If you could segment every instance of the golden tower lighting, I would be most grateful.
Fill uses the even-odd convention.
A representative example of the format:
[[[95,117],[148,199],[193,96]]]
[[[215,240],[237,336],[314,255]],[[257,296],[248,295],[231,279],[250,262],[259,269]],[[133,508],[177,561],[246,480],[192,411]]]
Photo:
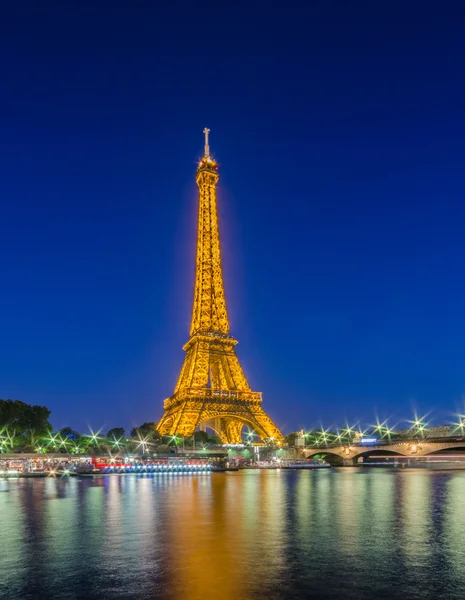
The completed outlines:
[[[262,394],[251,390],[235,352],[236,340],[231,336],[226,306],[222,272],[216,197],[216,185],[219,179],[217,162],[210,156],[208,137],[210,129],[204,128],[205,140],[204,155],[197,168],[196,180],[199,191],[195,289],[189,340],[183,347],[186,355],[173,395],[164,401],[164,413],[156,428],[163,435],[177,435],[188,437],[193,435],[197,427],[204,426],[213,429],[224,443],[241,443],[241,431],[245,424],[262,439],[281,441],[284,437],[262,408]]]

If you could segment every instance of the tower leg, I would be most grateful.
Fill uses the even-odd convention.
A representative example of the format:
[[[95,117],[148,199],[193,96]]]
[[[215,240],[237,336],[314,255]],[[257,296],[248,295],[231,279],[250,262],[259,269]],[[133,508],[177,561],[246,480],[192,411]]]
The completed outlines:
[[[269,416],[265,413],[261,407],[258,410],[254,411],[253,417],[257,425],[257,429],[256,433],[258,433],[262,439],[266,438],[271,440],[278,441],[282,440],[283,436],[280,431]],[[263,437],[262,431],[265,435]]]
[[[242,438],[241,433],[244,425],[241,421],[235,420],[230,420],[226,428],[227,433],[228,443],[233,444],[238,444],[242,443]]]

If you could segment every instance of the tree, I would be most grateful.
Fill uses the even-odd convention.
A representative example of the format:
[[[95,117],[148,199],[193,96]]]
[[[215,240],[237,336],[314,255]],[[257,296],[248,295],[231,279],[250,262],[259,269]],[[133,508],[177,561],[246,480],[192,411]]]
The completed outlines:
[[[133,438],[137,438],[146,439],[149,441],[161,441],[161,437],[156,428],[156,423],[152,422],[145,422],[140,426],[132,429],[130,435]]]
[[[222,444],[221,438],[215,433],[208,435],[208,441],[207,443],[218,446]]]
[[[194,434],[194,439],[196,443],[201,443],[205,444],[209,443],[209,436],[207,432],[205,431],[196,431]]]
[[[34,405],[30,405],[17,400],[0,400],[0,428],[5,432],[11,446],[30,444],[34,445],[36,439],[40,437],[45,436],[51,427],[48,419],[51,413],[49,409],[44,406]]]
[[[65,427],[60,430],[60,434],[63,438],[67,438],[71,440],[76,441],[81,437],[80,433],[70,427]]]
[[[295,441],[298,436],[299,438],[299,434],[297,432],[293,432],[285,436],[284,441],[288,444],[289,448],[291,448],[295,447]]]
[[[116,440],[120,440],[125,437],[125,430],[122,426],[118,428],[113,428],[108,431],[107,436],[111,441]]]

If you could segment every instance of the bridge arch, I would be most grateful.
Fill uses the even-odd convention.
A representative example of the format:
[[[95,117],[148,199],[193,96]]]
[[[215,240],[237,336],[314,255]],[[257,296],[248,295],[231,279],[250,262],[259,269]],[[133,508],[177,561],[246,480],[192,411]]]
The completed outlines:
[[[428,449],[422,453],[422,456],[433,456],[442,453],[446,455],[449,453],[456,452],[465,455],[465,442],[457,442],[456,444],[452,443],[444,444],[440,444],[441,448],[435,448],[430,450]]]
[[[316,451],[312,451],[309,453],[305,453],[305,458],[312,458],[316,456],[320,455],[324,456],[324,460],[333,466],[342,466],[344,463],[344,458],[340,453],[328,451],[320,449]]]
[[[357,462],[359,458],[374,457],[381,457],[386,456],[390,458],[397,457],[405,457],[408,455],[397,450],[379,448],[375,448],[369,449],[365,449],[361,452],[352,455],[352,458]]]

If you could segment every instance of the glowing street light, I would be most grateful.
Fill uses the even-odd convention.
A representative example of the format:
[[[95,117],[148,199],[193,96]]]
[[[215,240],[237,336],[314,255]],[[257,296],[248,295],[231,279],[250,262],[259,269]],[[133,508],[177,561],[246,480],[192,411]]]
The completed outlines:
[[[391,438],[391,434],[393,433],[394,429],[392,428],[386,427],[385,431],[385,435],[387,436],[390,441]]]
[[[425,432],[427,428],[427,424],[424,419],[425,417],[418,418],[418,417],[415,413],[414,418],[414,420],[409,422],[412,423],[412,427],[415,431],[415,434],[419,434],[424,437],[424,432]]]
[[[374,428],[374,431],[379,432],[377,433],[382,434],[384,427],[384,422],[380,424],[378,421],[377,424]]]
[[[357,433],[358,434],[360,438],[362,438],[366,436],[368,430],[367,429],[363,430],[359,426]]]
[[[54,434],[50,434],[50,438],[47,439],[47,440],[52,447],[56,447],[56,441],[57,435],[55,436],[52,435]]]
[[[461,415],[458,415],[459,419],[459,420],[455,429],[455,431],[461,431],[461,433],[464,433],[465,425],[465,417]]]
[[[90,435],[86,436],[89,437],[92,444],[96,444],[97,445],[100,439],[101,439],[99,435],[100,434],[100,430],[95,433],[93,432],[92,428],[89,427]]]
[[[61,438],[61,436],[60,435],[59,441],[60,447],[66,447],[66,446],[68,442],[68,440],[66,439]]]
[[[343,437],[340,431],[338,430],[337,429],[336,440],[339,440],[337,441],[341,442]]]
[[[342,429],[342,431],[345,435],[347,437],[353,436],[355,427],[351,427],[347,425],[345,429]]]
[[[422,434],[425,430],[426,428],[425,424],[421,421],[420,420],[416,420],[414,423],[414,426],[417,431],[417,432]]]

